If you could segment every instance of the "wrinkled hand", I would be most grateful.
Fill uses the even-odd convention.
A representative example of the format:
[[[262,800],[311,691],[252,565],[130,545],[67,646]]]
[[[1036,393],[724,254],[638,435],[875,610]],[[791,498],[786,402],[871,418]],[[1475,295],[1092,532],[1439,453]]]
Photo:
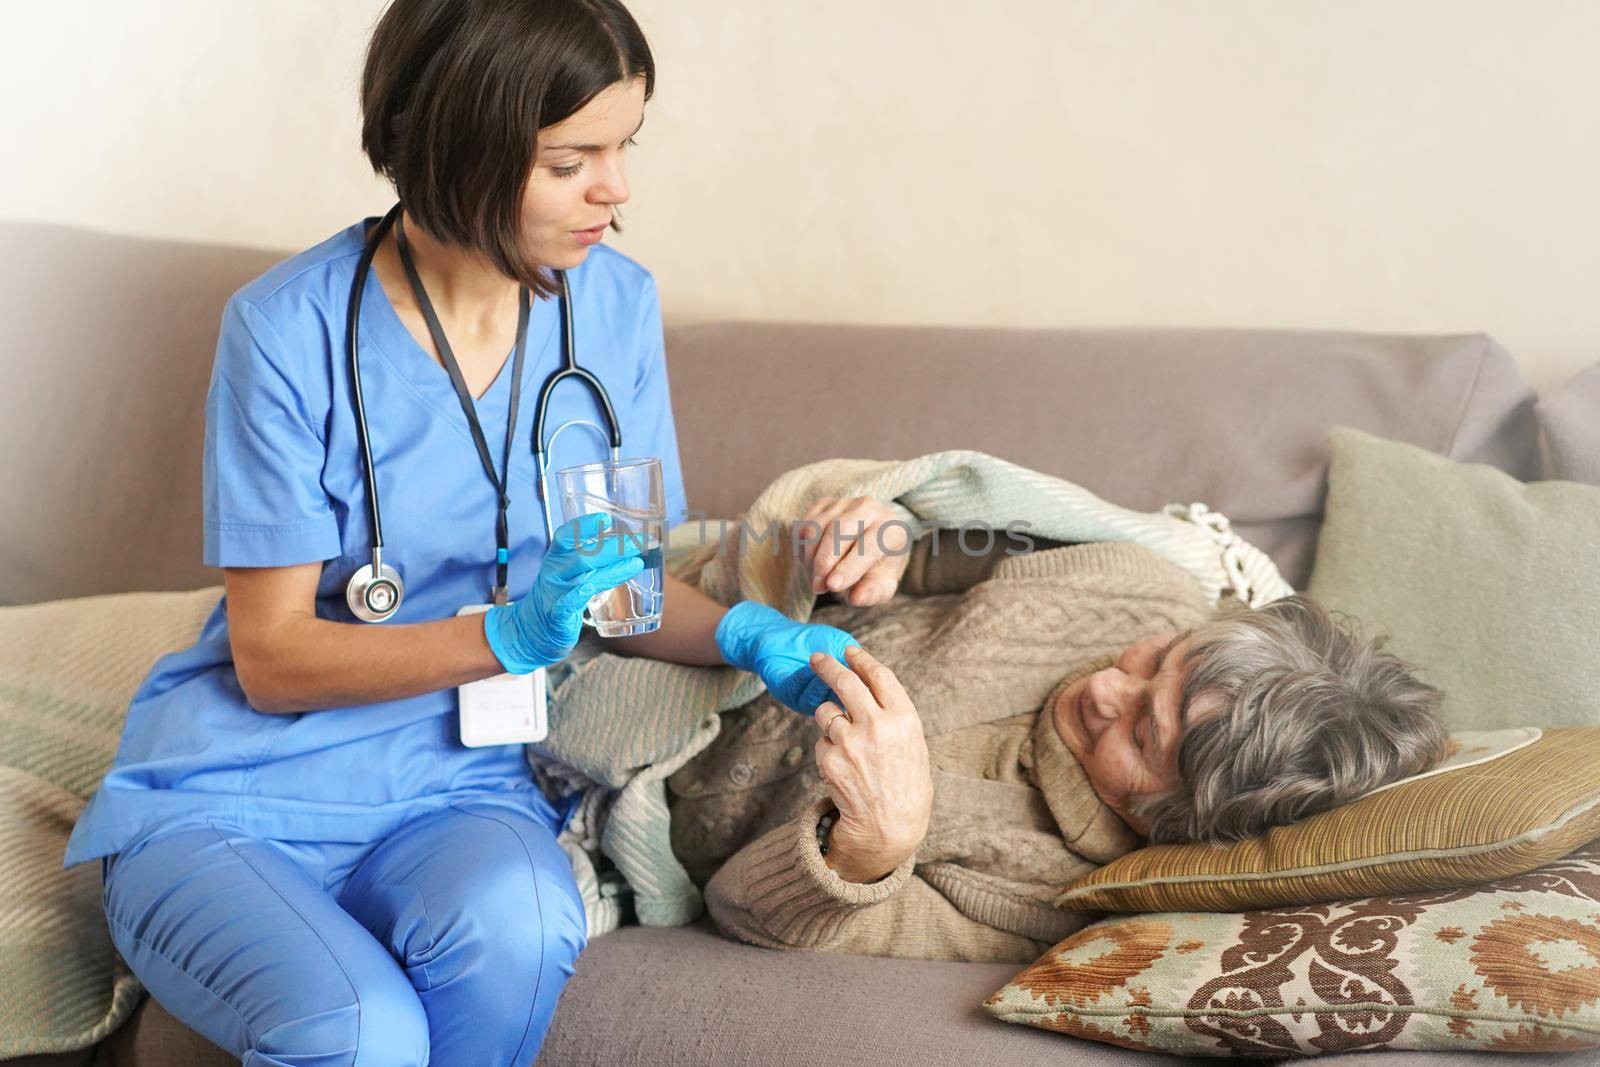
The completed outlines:
[[[840,816],[829,834],[828,865],[847,881],[868,882],[883,877],[916,852],[928,830],[933,794],[929,756],[920,716],[893,672],[858,645],[847,653],[847,668],[818,655],[811,660],[820,678],[838,695],[839,702],[825,701],[817,710],[818,723],[825,733],[815,747],[816,764]]]
[[[808,659],[815,652],[840,662],[847,647],[857,644],[848,632],[828,625],[801,623],[760,602],[746,600],[732,606],[715,629],[715,641],[727,664],[757,674],[780,702],[801,713],[811,714],[820,702],[833,696],[826,684],[818,678]]]
[[[492,607],[484,614],[485,633],[492,651],[509,673],[523,674],[558,662],[570,653],[581,635],[585,607],[593,596],[620,584],[642,571],[643,538],[619,532],[607,534],[613,523],[611,515],[593,511],[570,520],[556,530],[530,593],[517,601]]]
[[[822,497],[793,526],[802,549],[800,559],[811,575],[813,592],[836,592],[854,607],[881,605],[893,596],[909,562],[912,535],[897,513],[881,500],[866,496],[849,498]]]

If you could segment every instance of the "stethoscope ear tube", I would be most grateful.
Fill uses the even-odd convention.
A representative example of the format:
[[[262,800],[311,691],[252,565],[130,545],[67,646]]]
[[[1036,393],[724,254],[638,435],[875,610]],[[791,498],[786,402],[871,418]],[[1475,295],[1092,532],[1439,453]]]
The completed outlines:
[[[542,385],[537,401],[533,426],[533,444],[538,494],[541,505],[548,544],[554,537],[554,524],[547,482],[548,454],[558,436],[568,428],[575,425],[589,427],[607,443],[612,462],[618,461],[621,445],[620,427],[607,391],[597,377],[577,364],[571,308],[572,303],[569,279],[565,271],[556,271],[561,287],[562,297],[560,304],[563,338],[564,366],[552,373]],[[575,378],[589,386],[601,406],[609,432],[588,420],[573,419],[557,427],[547,441],[543,435],[548,409],[555,387],[567,378]]]
[[[588,426],[607,441],[612,461],[619,459],[621,444],[620,427],[610,397],[597,377],[577,364],[570,283],[565,271],[558,270],[564,365],[552,373],[542,385],[533,421],[533,449],[547,541],[554,538],[554,527],[546,482],[548,450],[560,433],[573,424]],[[359,317],[365,284],[377,251],[385,235],[399,217],[403,206],[397,202],[375,227],[364,248],[351,288],[347,319],[346,349],[358,438],[365,477],[372,538],[372,561],[358,570],[347,583],[346,598],[350,611],[364,622],[383,622],[394,616],[405,594],[399,572],[382,561],[383,540],[378,494],[363,399],[359,361]],[[605,416],[609,432],[589,420],[573,419],[557,427],[546,442],[543,432],[554,387],[569,377],[589,386]]]

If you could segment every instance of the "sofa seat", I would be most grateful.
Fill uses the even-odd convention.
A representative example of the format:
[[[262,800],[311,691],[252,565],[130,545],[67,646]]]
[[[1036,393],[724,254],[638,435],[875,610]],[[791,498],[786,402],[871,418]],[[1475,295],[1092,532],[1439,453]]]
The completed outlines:
[[[902,1063],[1032,1067],[1201,1064],[1214,1061],[1132,1051],[993,1020],[979,1005],[1023,966],[777,952],[727,941],[704,922],[681,928],[626,927],[591,941],[565,991],[537,1063],[541,1067],[871,1067]],[[180,1024],[147,997],[132,1019],[106,1042],[104,1067],[224,1067],[237,1061]],[[1445,1067],[1473,1062],[1478,1067],[1600,1067],[1600,1052],[1506,1056],[1374,1051],[1320,1058],[1325,1067]]]

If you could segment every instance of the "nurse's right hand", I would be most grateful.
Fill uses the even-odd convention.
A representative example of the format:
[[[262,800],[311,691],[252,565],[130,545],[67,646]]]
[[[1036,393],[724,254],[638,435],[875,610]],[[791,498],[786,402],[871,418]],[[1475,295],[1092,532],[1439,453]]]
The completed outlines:
[[[613,523],[610,515],[594,511],[563,523],[555,532],[530,594],[514,602],[492,607],[484,614],[485,634],[491,649],[509,674],[525,674],[560,661],[570,653],[580,637],[584,609],[593,596],[618,585],[642,571],[642,538],[603,534]]]

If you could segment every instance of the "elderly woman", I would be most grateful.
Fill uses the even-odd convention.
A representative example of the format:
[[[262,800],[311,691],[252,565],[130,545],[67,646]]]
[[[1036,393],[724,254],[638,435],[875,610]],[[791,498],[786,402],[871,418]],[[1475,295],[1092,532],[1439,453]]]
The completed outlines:
[[[820,655],[811,664],[836,695],[806,719],[763,697],[728,715],[718,740],[672,777],[674,850],[706,889],[711,917],[730,937],[772,947],[926,958],[1027,961],[1084,923],[1084,916],[1055,909],[1052,898],[1071,880],[1149,841],[1236,840],[1309,816],[1435,764],[1447,736],[1437,714],[1440,692],[1415,678],[1408,666],[1307,598],[1295,596],[1253,610],[1213,608],[1188,572],[1132,543],[998,545],[981,557],[963,554],[952,531],[940,531],[893,558],[816,553],[816,581],[842,601],[820,604],[812,619],[848,629],[865,646],[847,651],[848,668]],[[856,501],[843,530],[886,513],[878,502]]]

